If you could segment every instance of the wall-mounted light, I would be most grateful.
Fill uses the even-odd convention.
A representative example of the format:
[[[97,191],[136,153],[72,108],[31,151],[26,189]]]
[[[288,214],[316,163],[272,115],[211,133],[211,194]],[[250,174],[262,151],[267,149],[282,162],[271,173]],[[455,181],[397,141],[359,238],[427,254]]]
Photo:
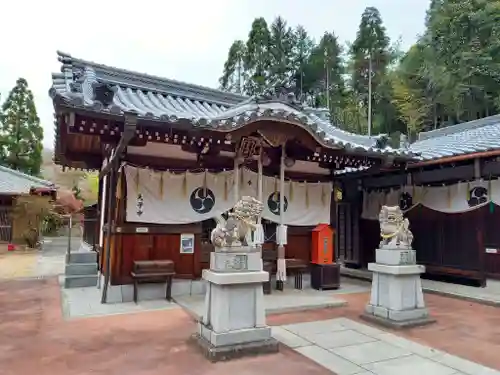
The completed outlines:
[[[266,167],[268,167],[271,163],[271,159],[265,151],[262,151],[261,158],[262,156],[262,165]]]
[[[285,166],[288,168],[290,168],[294,166],[295,164],[295,160],[293,158],[287,157],[286,157],[284,161]]]

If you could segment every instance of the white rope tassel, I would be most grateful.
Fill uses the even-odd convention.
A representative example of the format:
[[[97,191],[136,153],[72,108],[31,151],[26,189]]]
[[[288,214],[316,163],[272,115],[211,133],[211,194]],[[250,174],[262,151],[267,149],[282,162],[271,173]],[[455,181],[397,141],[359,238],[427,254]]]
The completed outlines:
[[[287,243],[287,226],[282,224],[277,227],[277,236],[279,247],[278,252],[285,251],[284,247]],[[287,277],[286,272],[286,264],[285,257],[278,256],[277,263],[277,280],[285,282]]]
[[[259,246],[263,244],[265,240],[264,236],[264,232],[263,227],[261,223],[257,223],[259,224],[256,224],[256,229],[254,233],[254,244],[257,246]]]
[[[278,281],[286,281],[287,276],[286,273],[286,264],[285,259],[283,259],[279,258],[278,260],[277,258],[277,270],[276,277]]]
[[[277,232],[278,238],[278,243],[281,245],[287,245],[287,225],[286,225],[283,224],[278,226],[278,234]]]

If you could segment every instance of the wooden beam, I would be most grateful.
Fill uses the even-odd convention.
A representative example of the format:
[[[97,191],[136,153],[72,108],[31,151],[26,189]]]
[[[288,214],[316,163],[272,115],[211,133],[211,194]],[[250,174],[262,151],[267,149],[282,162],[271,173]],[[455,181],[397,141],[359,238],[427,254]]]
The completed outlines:
[[[214,158],[208,158],[200,164],[195,160],[185,160],[138,155],[127,154],[123,160],[137,167],[147,167],[158,170],[176,170],[180,171],[192,169],[205,168],[211,170],[232,170],[234,165],[234,159],[229,157],[221,156]],[[286,171],[286,177],[294,180],[301,181],[315,182],[326,181],[331,181],[331,175],[322,175],[293,171]],[[277,176],[279,173],[279,166],[264,167],[264,174],[268,176]],[[244,165],[249,169],[257,171],[257,161],[252,161]]]
[[[484,163],[482,167],[481,174],[483,178],[495,177],[500,176],[500,161],[488,161]]]
[[[407,174],[393,174],[384,176],[367,178],[363,183],[364,188],[384,188],[394,186],[401,186],[406,185],[407,178]]]
[[[122,158],[127,146],[134,137],[136,133],[137,125],[137,114],[133,113],[125,113],[125,119],[124,130],[120,140],[111,159],[107,165],[103,169],[99,174],[99,178],[103,178],[107,174],[110,172],[114,165],[118,163],[121,158]]]
[[[419,185],[450,181],[469,180],[474,179],[474,167],[473,163],[468,165],[464,165],[452,167],[435,169],[426,171],[416,172],[412,172],[412,180],[414,184]]]
[[[444,183],[450,181],[470,180],[474,179],[474,164],[465,165],[434,169],[433,170],[406,172],[367,178],[363,182],[363,186],[367,188],[386,188],[396,186],[403,186],[407,184],[407,175],[411,172],[412,179],[412,183],[416,185],[421,185],[437,183]]]

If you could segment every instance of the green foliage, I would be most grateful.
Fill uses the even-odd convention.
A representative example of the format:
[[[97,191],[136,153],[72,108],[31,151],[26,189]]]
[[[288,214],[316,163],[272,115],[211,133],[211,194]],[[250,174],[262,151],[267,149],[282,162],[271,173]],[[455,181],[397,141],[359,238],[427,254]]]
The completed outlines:
[[[228,57],[224,65],[224,69],[223,74],[219,81],[222,89],[231,92],[242,93],[245,80],[244,61],[246,54],[246,47],[243,41],[237,39],[231,46],[229,50]]]
[[[405,52],[399,48],[399,41],[392,41],[388,38],[380,12],[375,7],[369,7],[362,13],[356,39],[346,48],[340,47],[334,32],[326,32],[316,44],[301,25],[291,29],[283,18],[277,17],[269,27],[263,18],[254,19],[247,42],[237,41],[231,46],[221,79],[221,88],[249,95],[256,95],[275,82],[294,83],[296,96],[310,105],[324,107],[328,102],[334,124],[348,131],[366,134],[368,127],[368,88],[370,60],[372,69],[372,133],[388,134],[389,139],[396,140],[402,132],[414,141],[418,132],[487,116],[500,112],[500,0],[432,0],[425,20],[426,30],[415,45]]]
[[[245,92],[250,95],[260,94],[266,87],[269,81],[271,61],[270,48],[271,37],[267,23],[264,18],[258,18],[253,21],[246,45],[246,52],[244,62],[244,67],[249,78],[245,83]]]
[[[0,164],[19,171],[36,176],[40,174],[40,169],[42,162],[42,151],[43,129],[40,124],[35,105],[33,95],[25,79],[19,78],[3,104],[0,114]]]

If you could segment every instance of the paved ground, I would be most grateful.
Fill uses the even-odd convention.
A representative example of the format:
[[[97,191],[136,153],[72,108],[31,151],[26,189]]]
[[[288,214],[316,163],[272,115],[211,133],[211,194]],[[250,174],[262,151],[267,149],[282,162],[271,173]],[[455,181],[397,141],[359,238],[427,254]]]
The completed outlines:
[[[68,242],[66,237],[61,237],[57,238],[46,238],[40,250],[18,250],[10,252],[0,253],[0,279],[8,280],[22,278],[41,278],[59,275],[64,273],[66,251]],[[72,242],[72,251],[76,251],[80,245],[80,238],[75,238]]]
[[[172,375],[181,374],[199,375],[212,374],[332,374],[327,369],[285,347],[279,354],[225,363],[210,364],[193,348],[186,343],[186,339],[195,329],[195,324],[188,315],[178,308],[65,321],[61,313],[60,289],[57,280],[53,279],[0,282],[0,362],[2,366],[2,375],[16,375],[24,373],[35,373],[40,375],[115,374],[153,375],[167,373]],[[434,295],[425,295],[432,315],[439,320],[435,325],[403,332],[390,332],[379,335],[397,347],[402,345],[404,350],[416,351],[404,347],[403,338],[500,370],[500,322],[499,309]],[[311,321],[344,318],[338,322],[345,325],[346,319],[359,323],[358,316],[368,298],[367,292],[341,295],[350,304],[346,307],[276,315],[268,317],[268,323],[274,326],[281,326]],[[459,365],[462,373],[473,375],[492,375],[494,372],[476,372],[473,362],[461,361]],[[411,375],[410,370],[401,369],[391,373],[379,366],[372,368],[375,374],[398,374]],[[456,359],[443,355],[442,359],[447,367],[457,366]],[[367,336],[366,326],[363,321],[363,326],[345,327]],[[418,372],[433,375],[428,367]],[[418,353],[409,359],[416,361],[423,353]],[[331,336],[333,340],[342,340],[338,333]],[[380,354],[377,350],[371,351],[365,356]],[[314,355],[304,350],[304,354]],[[368,375],[362,372],[355,375]],[[417,369],[418,363],[412,362]],[[401,338],[394,338],[391,333]]]
[[[179,305],[186,309],[197,321],[204,310],[204,294],[198,294],[178,296],[174,295],[174,300],[179,304],[166,302],[163,298],[164,294],[164,286],[159,284],[140,285],[138,305],[132,302],[101,304],[101,291],[95,287],[78,288],[61,290],[62,296],[64,316],[69,319],[112,314],[130,313],[151,310],[178,308]],[[313,309],[344,306],[345,302],[342,298],[343,294],[369,291],[369,284],[361,281],[348,279],[342,282],[342,287],[338,290],[321,292],[308,288],[299,291],[290,287],[281,292],[274,291],[271,295],[265,295],[265,302],[267,314],[274,314],[295,311],[304,311]],[[154,288],[157,293],[151,293],[155,298],[151,300],[141,300],[148,291],[147,287]],[[109,288],[108,297],[112,293]]]
[[[500,306],[500,280],[488,280],[486,287],[483,288],[457,284],[424,279],[422,279],[422,285],[424,291],[442,295],[450,296],[482,303],[494,306]],[[350,276],[362,278],[371,278],[371,272],[363,269],[354,269],[343,267],[341,269],[341,273],[346,276]]]
[[[500,310],[495,307],[487,306],[456,299],[444,297],[436,295],[426,294],[425,299],[431,315],[437,319],[436,323],[428,326],[401,331],[396,331],[383,328],[388,332],[415,342],[495,369],[500,370],[500,314]],[[272,316],[268,318],[268,323],[272,325],[283,325],[309,321],[309,322],[343,317],[360,323],[367,324],[358,317],[369,298],[369,293],[358,293],[342,296],[348,303],[347,307],[335,309],[312,311],[306,314],[287,314],[279,316]],[[481,375],[482,373],[476,373],[472,372],[471,375]],[[485,375],[492,375],[488,371]],[[403,370],[401,374],[406,375]]]
[[[41,375],[83,375],[87,374],[126,375],[155,375],[159,374],[178,375],[227,375],[231,374],[246,375],[254,374],[321,375],[332,374],[328,370],[287,348],[283,348],[279,354],[224,363],[210,364],[195,350],[186,343],[186,338],[195,331],[195,325],[191,318],[180,309],[150,311],[138,314],[117,315],[69,321],[64,321],[61,316],[59,287],[56,279],[0,282],[0,359],[2,375],[36,374]]]
[[[278,327],[273,327],[273,333],[276,338],[288,346],[339,375],[366,375],[370,374],[383,375],[418,375],[422,374],[431,375],[478,375],[482,374],[499,375],[500,372],[474,363],[387,332],[346,318],[337,318],[328,320],[285,325]]]
[[[114,303],[102,304],[101,299],[102,290],[95,287],[76,288],[64,289],[61,284],[61,291],[63,314],[66,319],[90,317],[107,315],[142,312],[151,310],[174,309],[181,309],[178,305],[173,302],[169,302],[164,299],[147,300],[143,301],[139,300],[137,304],[133,302]]]

